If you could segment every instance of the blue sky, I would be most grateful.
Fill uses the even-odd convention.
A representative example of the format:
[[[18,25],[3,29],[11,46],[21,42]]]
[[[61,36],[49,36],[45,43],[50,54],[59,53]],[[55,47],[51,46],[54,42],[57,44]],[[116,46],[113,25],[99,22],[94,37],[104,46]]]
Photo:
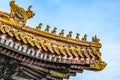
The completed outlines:
[[[76,32],[79,32],[81,36],[81,38],[84,34],[88,34],[88,40],[91,41],[91,37],[95,35],[96,35],[100,38],[102,45],[102,50],[101,48],[102,55],[102,59],[106,62],[108,63],[107,67],[103,70],[99,72],[85,71],[81,74],[79,73],[75,76],[77,77],[70,77],[70,79],[68,80],[120,80],[120,50],[119,52],[120,48],[120,0],[15,0],[17,1],[15,2],[21,6],[23,6],[26,10],[29,5],[33,5],[32,9],[36,14],[34,17],[27,22],[27,25],[29,25],[33,27],[37,26],[40,22],[43,23],[43,27],[42,29],[44,30],[46,25],[48,24],[51,26],[51,30],[55,27],[59,28],[58,29],[58,33],[59,33],[61,29],[65,29],[65,33],[66,35],[69,31],[73,31],[73,37],[75,37]],[[8,12],[10,11],[9,4],[10,0],[0,0],[0,9]]]

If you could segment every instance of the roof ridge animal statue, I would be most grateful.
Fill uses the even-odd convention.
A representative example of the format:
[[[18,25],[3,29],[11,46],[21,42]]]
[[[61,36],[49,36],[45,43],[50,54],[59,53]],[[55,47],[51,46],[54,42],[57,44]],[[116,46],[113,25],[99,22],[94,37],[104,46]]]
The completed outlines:
[[[17,22],[23,22],[21,23],[26,24],[27,19],[32,18],[35,14],[35,12],[34,14],[32,10],[31,12],[31,9],[32,5],[29,6],[27,10],[27,11],[21,7],[20,7],[17,5],[16,5],[14,0],[12,0],[10,3],[11,10],[11,14],[10,14],[13,19]]]

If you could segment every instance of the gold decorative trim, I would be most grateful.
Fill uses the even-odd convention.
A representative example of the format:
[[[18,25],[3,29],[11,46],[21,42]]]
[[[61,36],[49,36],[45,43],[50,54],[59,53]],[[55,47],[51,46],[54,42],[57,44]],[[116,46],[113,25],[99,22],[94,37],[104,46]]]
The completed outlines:
[[[65,78],[69,76],[69,74],[65,74],[58,72],[57,72],[53,70],[49,70],[51,71],[49,73],[55,76],[62,77],[60,78]]]
[[[108,64],[102,61],[95,61],[94,63],[90,64],[90,70],[100,71],[103,70],[106,66]]]
[[[53,39],[51,40],[56,40],[61,42],[65,42],[70,44],[74,44],[79,46],[83,45],[81,46],[86,46],[90,47],[88,46],[95,47],[101,48],[101,44],[96,42],[91,42],[78,40],[70,38],[69,38],[62,36],[51,33],[45,31],[41,31],[37,29],[26,26],[27,27],[23,27],[23,25],[19,24],[16,23],[10,20],[11,21],[9,21],[5,19],[1,19],[0,17],[0,21],[6,24],[6,25],[10,25],[15,28],[19,30],[20,30],[33,34],[40,36],[42,36],[46,38]]]
[[[26,22],[27,20],[35,15],[30,9],[33,6],[29,6],[27,11],[21,7],[19,7],[16,3],[15,5],[15,1],[11,1],[10,4],[11,9],[11,13],[7,13],[0,10],[0,32],[4,33],[2,34],[7,34],[11,37],[13,37],[17,39],[19,41],[23,42],[24,44],[28,44],[41,50],[43,50],[47,53],[51,55],[56,56],[56,55],[58,56],[54,58],[57,59],[57,57],[62,57],[63,60],[60,61],[64,62],[64,60],[71,59],[70,66],[74,68],[75,69],[85,69],[97,71],[104,69],[107,64],[106,63],[101,61],[101,56],[100,49],[102,46],[99,39],[98,40],[97,36],[92,37],[92,41],[87,41],[87,34],[85,34],[80,40],[80,34],[76,32],[76,36],[74,40],[72,37],[72,31],[69,31],[68,35],[66,37],[64,34],[64,30],[61,30],[61,31],[58,35],[56,34],[57,30],[56,26],[51,32],[50,30],[50,26],[48,25],[47,24],[45,30],[41,30],[42,26],[42,23],[41,23],[35,28],[29,27],[31,26],[26,26]],[[57,76],[62,78],[70,76],[70,74],[66,74],[52,70],[30,64],[25,63],[24,65],[26,65],[32,68],[46,72],[52,74],[53,76]],[[89,66],[79,66],[78,63],[89,64]],[[93,61],[92,63],[88,61]],[[84,61],[84,62],[81,61],[85,60]]]
[[[94,60],[96,55],[99,59],[100,61],[101,59],[101,54],[99,50],[99,48],[89,46],[88,48],[83,46],[84,47],[77,47],[69,45],[70,46],[66,45],[61,46],[63,45],[57,45],[60,44],[54,41],[53,43],[51,40],[50,40],[41,38],[33,35],[34,34],[30,34],[27,32],[25,32],[21,30],[18,30],[14,28],[7,25],[3,25],[0,27],[0,31],[5,34],[6,32],[9,36],[13,37],[14,35],[15,37],[18,41],[21,41],[26,44],[30,44],[31,46],[35,46],[40,49],[42,48],[43,50],[48,51],[53,54],[63,56],[73,57],[72,58],[74,57],[79,58],[85,57],[90,58],[92,55],[92,57]],[[87,51],[89,50],[92,52]]]

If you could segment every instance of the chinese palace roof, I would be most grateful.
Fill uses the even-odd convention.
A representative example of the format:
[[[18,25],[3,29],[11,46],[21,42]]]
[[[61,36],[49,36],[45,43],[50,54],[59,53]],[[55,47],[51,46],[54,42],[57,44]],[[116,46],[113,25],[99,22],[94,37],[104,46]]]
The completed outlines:
[[[74,76],[76,73],[83,72],[83,70],[99,71],[105,68],[106,64],[103,60],[102,62],[100,49],[102,46],[99,39],[96,36],[92,37],[92,41],[87,41],[87,37],[86,33],[80,40],[80,34],[76,32],[76,36],[74,40],[72,37],[72,31],[70,31],[65,37],[63,29],[59,34],[55,34],[57,33],[57,28],[55,27],[51,32],[49,31],[50,27],[51,26],[47,25],[45,30],[41,30],[42,26],[42,22],[35,28],[26,25],[27,20],[35,15],[31,9],[32,6],[29,6],[27,11],[15,4],[15,0],[10,2],[11,12],[9,13],[0,10],[0,54],[6,56],[10,58],[19,62],[19,69],[26,75],[31,79],[40,79],[42,73],[42,79],[43,77],[47,80],[57,80],[65,78],[69,78],[69,76]],[[19,76],[18,74],[14,76]],[[7,59],[6,57],[4,58]]]

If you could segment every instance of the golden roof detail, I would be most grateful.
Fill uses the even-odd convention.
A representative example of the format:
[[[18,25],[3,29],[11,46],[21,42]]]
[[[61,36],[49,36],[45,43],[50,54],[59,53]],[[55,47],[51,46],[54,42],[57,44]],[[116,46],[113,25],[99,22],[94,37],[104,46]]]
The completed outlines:
[[[21,23],[26,24],[27,19],[28,19],[34,16],[35,15],[31,10],[30,8],[33,7],[31,5],[29,6],[27,11],[26,11],[22,8],[15,4],[15,1],[11,1],[10,4],[11,10],[11,14],[10,15],[13,19],[14,17],[14,20],[18,22],[23,22]]]
[[[101,59],[100,53],[99,53],[98,49],[94,48],[96,47],[88,46],[88,48],[86,47],[76,47],[71,45],[67,46],[66,45],[62,46],[56,43],[51,43],[53,42],[47,41],[46,40],[39,38],[41,37],[35,36],[26,32],[20,31],[19,29],[19,31],[16,29],[7,25],[3,25],[0,27],[0,31],[3,33],[7,33],[9,36],[14,37],[18,40],[21,41],[26,44],[30,44],[31,46],[35,46],[40,49],[41,48],[45,50],[46,51],[50,51],[52,53],[56,53],[57,55],[61,55],[59,54],[66,56],[68,56],[73,57],[71,56],[79,57],[77,56],[83,57],[83,55],[84,54],[85,57],[90,58],[89,55],[89,54],[93,56],[95,54],[95,55]],[[89,52],[88,50],[93,51],[93,52]],[[91,53],[95,53],[94,54],[93,54]],[[82,54],[80,53],[84,53]]]
[[[91,62],[90,68],[86,67],[86,69],[94,70],[99,71],[97,70],[102,70],[106,65],[106,63],[102,62],[100,49],[102,46],[100,42],[99,43],[100,39],[98,39],[96,35],[93,38],[92,36],[92,41],[87,41],[87,34],[85,34],[80,40],[80,34],[78,33],[76,33],[76,36],[74,40],[72,37],[72,31],[69,31],[68,35],[65,36],[64,31],[65,30],[60,30],[62,31],[58,34],[56,34],[57,32],[57,28],[55,27],[51,32],[50,30],[50,26],[48,25],[47,24],[45,30],[41,30],[43,24],[41,23],[35,28],[29,27],[31,26],[26,26],[26,22],[27,20],[35,15],[33,12],[33,11],[30,10],[31,6],[29,6],[27,11],[17,5],[16,5],[14,1],[11,1],[10,4],[11,9],[11,13],[7,13],[2,11],[0,11],[0,32],[3,34],[7,34],[11,37],[16,39],[20,42],[23,42],[24,44],[28,44],[33,47],[36,47],[37,49],[41,49],[45,51],[45,52],[49,52],[49,54],[54,55],[70,58],[75,59],[86,59],[86,61],[89,60],[95,60],[95,62],[93,65]],[[52,74],[53,74],[57,73],[59,77],[60,76],[68,76],[66,75],[62,75],[59,73],[52,71],[49,72]],[[71,67],[76,67],[78,68],[80,66],[73,66]]]

